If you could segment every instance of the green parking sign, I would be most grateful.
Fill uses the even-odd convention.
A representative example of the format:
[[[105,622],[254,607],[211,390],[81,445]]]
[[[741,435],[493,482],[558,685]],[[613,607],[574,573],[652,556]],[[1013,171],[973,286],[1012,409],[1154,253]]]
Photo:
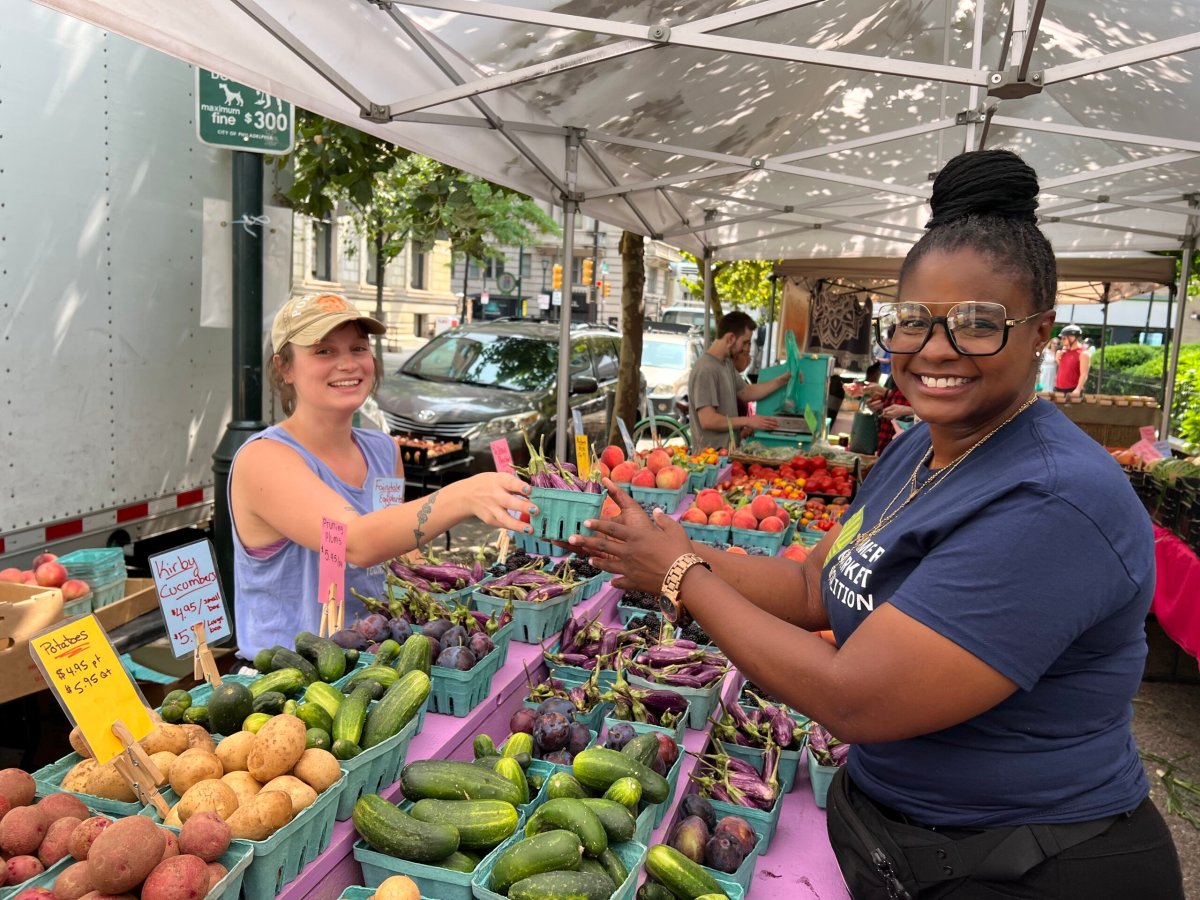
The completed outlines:
[[[284,154],[290,152],[294,144],[293,105],[289,102],[235,81],[217,73],[197,68],[196,111],[197,134],[200,141],[213,146],[267,154]]]

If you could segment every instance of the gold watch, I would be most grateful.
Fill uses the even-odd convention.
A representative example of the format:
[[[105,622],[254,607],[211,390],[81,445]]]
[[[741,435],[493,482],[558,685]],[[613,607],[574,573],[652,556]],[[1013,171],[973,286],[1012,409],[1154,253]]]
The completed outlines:
[[[711,571],[711,566],[699,555],[689,552],[678,557],[669,568],[665,576],[660,592],[659,605],[663,616],[668,622],[675,624],[687,614],[679,598],[683,577],[693,566],[700,565]]]

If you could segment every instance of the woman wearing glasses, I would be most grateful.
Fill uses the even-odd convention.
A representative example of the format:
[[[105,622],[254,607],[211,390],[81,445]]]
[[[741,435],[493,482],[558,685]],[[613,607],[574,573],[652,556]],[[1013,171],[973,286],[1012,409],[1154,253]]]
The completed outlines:
[[[620,518],[587,523],[599,533],[571,540],[623,579],[615,585],[663,592],[667,615],[693,615],[748,678],[854,746],[831,791],[830,838],[855,898],[1183,898],[1179,865],[1169,833],[1153,804],[1130,728],[1131,700],[1138,689],[1146,650],[1143,625],[1153,592],[1154,562],[1151,528],[1125,476],[1103,449],[1033,391],[1053,322],[1057,272],[1051,247],[1036,225],[1037,183],[1035,172],[1008,151],[981,151],[952,158],[934,182],[928,231],[910,251],[901,270],[897,303],[879,310],[876,336],[893,358],[893,377],[922,423],[897,436],[863,485],[844,520],[803,563],[723,554],[689,541],[676,523],[658,513],[652,523],[624,496]],[[837,647],[808,632],[832,627]]]

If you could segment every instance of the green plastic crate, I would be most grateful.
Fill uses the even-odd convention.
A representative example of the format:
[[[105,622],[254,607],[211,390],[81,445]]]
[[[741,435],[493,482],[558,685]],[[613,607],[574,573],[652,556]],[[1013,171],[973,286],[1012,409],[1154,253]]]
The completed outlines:
[[[543,602],[513,601],[513,616],[512,623],[515,627],[512,639],[525,643],[539,643],[562,629],[570,612],[577,587],[554,598]],[[475,607],[484,613],[499,612],[507,602],[477,590],[473,596]]]
[[[633,727],[634,731],[638,733],[649,733],[660,732],[672,736],[678,743],[682,744],[689,716],[686,712],[674,727],[665,727],[646,723],[629,721],[616,718],[611,715],[605,716],[604,721],[605,735],[614,726],[620,724],[627,724]],[[675,689],[660,685],[661,690],[673,690]]]
[[[840,767],[823,765],[817,763],[814,756],[806,750],[805,754],[810,782],[816,805],[823,810],[826,806],[828,790],[833,779]]]
[[[339,798],[335,818],[338,822],[350,819],[356,802],[363,795],[377,793],[383,788],[395,782],[406,760],[409,744],[418,731],[421,717],[417,715],[392,737],[350,759],[339,762],[345,774],[345,784]],[[421,710],[429,704],[428,696]]]
[[[611,896],[611,900],[632,900],[636,889],[638,874],[646,853],[646,845],[633,841],[609,845],[629,871],[629,875]],[[471,882],[473,896],[478,900],[506,900],[505,896],[492,891],[490,887],[492,869],[499,856],[512,844],[521,839],[522,835],[517,835],[502,844],[485,857],[476,870]]]
[[[127,572],[124,551],[121,547],[114,548],[88,548],[74,551],[56,559],[66,569],[70,578],[84,580],[94,587],[93,582],[106,583],[125,576]]]

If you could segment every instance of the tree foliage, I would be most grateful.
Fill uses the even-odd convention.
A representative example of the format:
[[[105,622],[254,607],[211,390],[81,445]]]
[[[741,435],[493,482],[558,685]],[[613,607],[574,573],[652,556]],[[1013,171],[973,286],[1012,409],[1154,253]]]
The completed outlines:
[[[714,320],[720,317],[728,305],[733,309],[739,309],[765,319],[769,316],[772,294],[769,276],[779,261],[775,260],[716,260],[712,262],[713,282],[713,310]],[[687,252],[683,252],[684,258],[697,264],[700,272],[696,278],[681,278],[681,282],[693,296],[703,299],[704,294],[703,271],[702,261]]]

